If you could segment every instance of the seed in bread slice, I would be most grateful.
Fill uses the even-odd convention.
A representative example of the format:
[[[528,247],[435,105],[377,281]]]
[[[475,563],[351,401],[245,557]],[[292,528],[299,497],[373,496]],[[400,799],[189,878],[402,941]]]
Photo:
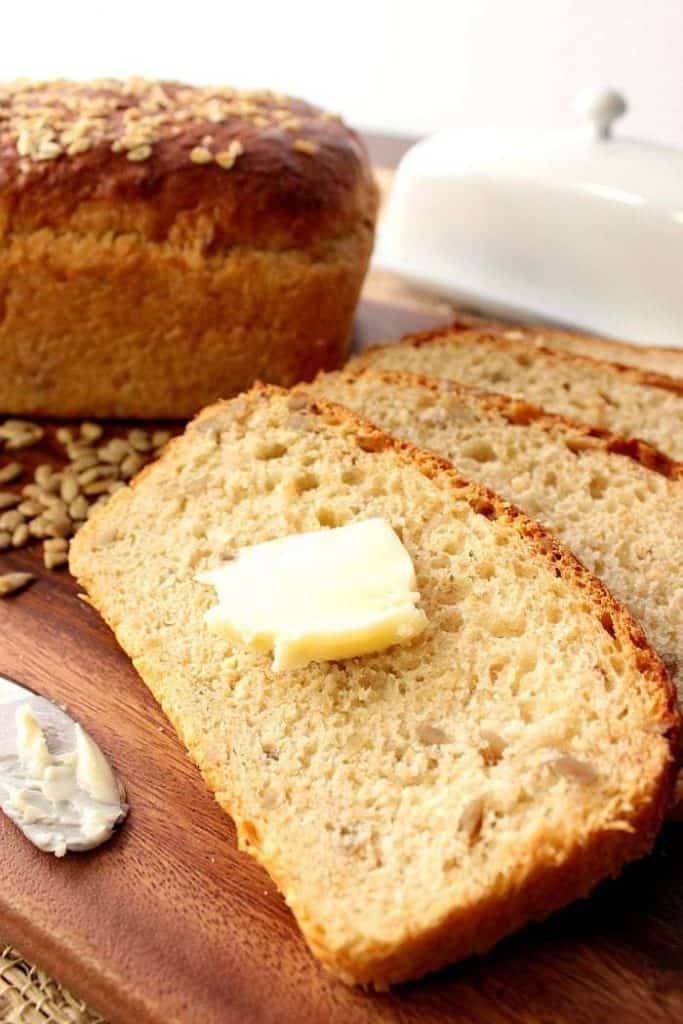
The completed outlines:
[[[484,393],[453,382],[444,382],[407,373],[369,369],[319,375],[311,389],[315,394],[347,406],[386,431],[436,453],[454,463],[463,475],[492,489],[542,523],[603,581],[617,598],[627,605],[664,661],[683,697],[683,584],[678,571],[683,544],[683,466],[642,442],[630,441],[541,410],[510,396]]]
[[[517,394],[547,411],[567,416],[626,437],[642,438],[674,459],[683,462],[683,381],[643,370],[540,346],[524,337],[507,337],[496,331],[477,328],[456,328],[408,336],[397,342],[373,347],[361,354],[351,365],[408,371],[433,377],[455,379],[464,384],[488,391]]]
[[[442,459],[391,438],[340,406],[259,387],[241,398],[206,409],[156,462],[89,521],[74,541],[70,565],[173,723],[221,805],[235,818],[241,845],[261,860],[283,892],[313,952],[344,981],[386,987],[490,946],[521,925],[589,892],[598,881],[650,849],[669,799],[680,723],[667,673],[633,620],[594,577],[535,523],[482,487],[467,482]],[[245,545],[378,516],[391,523],[412,558],[428,626],[418,638],[380,653],[274,674],[269,656],[244,649],[207,631],[203,618],[214,597],[195,577]]]
[[[683,379],[683,348],[638,344],[590,334],[585,332],[565,330],[541,324],[522,325],[499,321],[492,321],[477,316],[459,313],[456,322],[451,328],[468,330],[474,327],[488,331],[494,331],[512,340],[524,340],[542,347],[566,351],[600,360],[638,368],[660,375]]]

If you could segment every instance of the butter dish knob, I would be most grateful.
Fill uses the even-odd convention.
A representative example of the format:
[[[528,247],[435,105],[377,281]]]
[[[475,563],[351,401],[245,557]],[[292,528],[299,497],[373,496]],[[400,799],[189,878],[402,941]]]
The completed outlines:
[[[610,139],[613,122],[623,115],[627,109],[627,103],[625,97],[616,90],[602,87],[588,87],[580,91],[574,99],[574,109],[586,126],[592,138],[599,139]]]

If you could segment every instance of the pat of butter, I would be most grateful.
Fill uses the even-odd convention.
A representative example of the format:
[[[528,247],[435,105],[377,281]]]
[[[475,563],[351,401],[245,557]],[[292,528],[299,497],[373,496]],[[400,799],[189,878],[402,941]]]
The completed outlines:
[[[336,660],[378,652],[419,635],[426,626],[426,614],[415,606],[419,598],[412,559],[389,524],[375,517],[345,526],[289,536],[241,549],[233,560],[196,578],[201,582],[214,585],[219,602],[206,613],[205,621],[210,631],[260,652],[272,651],[274,670],[298,668],[312,661]]]

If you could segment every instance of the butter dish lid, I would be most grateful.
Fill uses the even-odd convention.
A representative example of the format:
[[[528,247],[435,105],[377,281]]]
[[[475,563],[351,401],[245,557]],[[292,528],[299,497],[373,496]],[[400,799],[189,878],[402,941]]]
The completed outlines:
[[[484,130],[467,136],[449,129],[424,140],[407,152],[398,169],[394,186],[380,229],[375,264],[399,274],[416,284],[491,314],[534,320],[541,319],[640,342],[679,345],[683,343],[683,290],[680,286],[680,269],[683,264],[683,151],[613,136],[613,124],[626,110],[625,98],[612,90],[586,90],[577,97],[578,124],[575,130],[531,138]]]

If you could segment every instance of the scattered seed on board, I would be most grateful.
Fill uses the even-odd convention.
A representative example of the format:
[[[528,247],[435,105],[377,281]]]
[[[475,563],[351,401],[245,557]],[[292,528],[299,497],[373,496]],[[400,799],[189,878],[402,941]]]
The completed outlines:
[[[44,543],[44,547],[46,550],[57,551],[66,551],[69,547],[69,540],[62,538],[47,538]]]
[[[46,535],[47,525],[47,521],[42,516],[32,519],[28,526],[30,536],[36,539],[43,539]]]
[[[72,520],[83,520],[87,518],[88,504],[87,499],[82,495],[78,494],[68,507],[68,513]]]
[[[47,518],[46,531],[47,536],[52,537],[67,538],[71,534],[73,526],[71,519],[68,515],[56,515],[48,519]]]
[[[152,445],[155,450],[162,448],[167,444],[171,436],[170,432],[165,430],[161,430],[152,432]]]
[[[68,562],[68,554],[66,550],[52,550],[45,548],[43,555],[43,559],[45,567],[52,570],[65,566]]]
[[[153,441],[147,432],[139,428],[135,428],[130,431],[127,436],[128,443],[136,452],[145,453],[149,452],[153,446]]]
[[[12,483],[20,478],[23,472],[23,468],[19,462],[11,462],[0,469],[0,484]]]
[[[70,470],[77,474],[85,470],[92,468],[98,464],[98,458],[96,453],[93,451],[81,455],[70,464]]]
[[[33,574],[25,572],[11,572],[0,576],[0,597],[5,597],[18,591],[34,581],[36,577]]]
[[[56,438],[59,443],[65,446],[73,442],[74,438],[73,431],[69,428],[63,427],[56,430]]]
[[[63,501],[69,504],[75,500],[79,494],[79,483],[75,475],[68,474],[63,477],[60,488],[60,495]]]
[[[100,439],[103,435],[103,429],[100,424],[91,422],[82,422],[80,429],[80,434],[83,439],[89,442],[94,442]]]
[[[95,447],[105,436],[104,428],[98,423],[86,421],[76,428],[60,427],[54,434],[64,449],[69,462],[65,468],[57,470],[49,463],[41,463],[33,472],[33,482],[23,485],[20,493],[0,490],[0,551],[22,546],[37,540],[43,540],[43,561],[47,569],[58,569],[67,564],[70,539],[100,506],[108,501],[110,495],[127,486],[127,481],[160,452],[170,439],[172,432],[165,430],[147,431],[140,428],[132,428],[125,438],[114,437]],[[29,421],[10,419],[0,423],[0,448],[25,447],[38,442],[43,436],[43,428]],[[24,469],[20,461],[13,461],[0,468],[0,484],[11,484],[22,476]],[[33,580],[32,574],[10,573],[0,580],[26,578],[26,582],[1,584],[12,593]]]
[[[41,515],[44,510],[43,506],[37,500],[28,498],[22,501],[17,506],[17,511],[27,518],[32,518]]]
[[[67,506],[61,497],[51,494],[45,494],[39,499],[44,507],[43,514],[47,519],[55,516],[63,516],[67,511]]]
[[[129,479],[139,471],[145,463],[145,460],[137,453],[132,453],[123,460],[120,465],[120,470],[121,474],[124,479]]]
[[[88,496],[98,496],[104,494],[109,493],[110,481],[109,479],[97,479],[84,485],[82,489],[84,494]]]
[[[24,522],[24,518],[22,514],[15,509],[3,513],[0,517],[0,529],[12,532],[20,525]]]
[[[37,485],[44,489],[52,488],[53,467],[48,464],[41,464],[34,470],[34,480]]]
[[[37,484],[28,484],[23,486],[21,493],[26,498],[39,500],[44,492],[42,490]]]
[[[30,536],[28,525],[24,522],[16,527],[12,534],[12,546],[15,548],[23,547],[28,541]]]

